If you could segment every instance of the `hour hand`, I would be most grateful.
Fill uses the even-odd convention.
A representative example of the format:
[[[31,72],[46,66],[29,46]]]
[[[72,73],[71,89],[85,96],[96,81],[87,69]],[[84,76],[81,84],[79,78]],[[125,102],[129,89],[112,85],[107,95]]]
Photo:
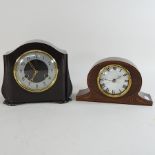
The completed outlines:
[[[37,71],[34,66],[30,61],[29,64],[34,71]]]

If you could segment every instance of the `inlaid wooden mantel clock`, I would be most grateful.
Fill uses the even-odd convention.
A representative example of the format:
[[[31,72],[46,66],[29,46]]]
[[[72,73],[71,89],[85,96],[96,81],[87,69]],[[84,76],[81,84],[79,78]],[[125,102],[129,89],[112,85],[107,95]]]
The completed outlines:
[[[14,105],[23,103],[34,102],[57,102],[61,103],[69,101],[72,90],[72,86],[69,74],[68,67],[68,56],[66,52],[57,48],[49,43],[42,41],[32,41],[21,46],[16,49],[12,52],[8,54],[4,55],[4,76],[2,88],[2,93],[5,99],[5,103],[10,105]]]
[[[91,69],[88,75],[87,80],[88,88],[84,90],[80,90],[76,97],[76,100],[81,101],[92,101],[96,102],[117,103],[126,104],[143,105],[147,105],[151,106],[153,103],[150,95],[145,93],[141,92],[140,91],[142,84],[142,78],[140,73],[133,63],[128,60],[120,58],[108,58],[100,61]]]

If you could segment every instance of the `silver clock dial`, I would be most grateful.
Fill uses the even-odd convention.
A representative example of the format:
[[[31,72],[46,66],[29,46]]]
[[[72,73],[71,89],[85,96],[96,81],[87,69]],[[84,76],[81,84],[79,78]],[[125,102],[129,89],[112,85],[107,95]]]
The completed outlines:
[[[32,50],[27,52],[26,52],[19,57],[16,62],[14,66],[14,76],[17,83],[23,88],[28,91],[33,92],[41,92],[46,90],[50,88],[55,82],[57,78],[58,71],[57,64],[55,60],[52,56],[45,52],[40,50]]]
[[[99,88],[102,92],[103,93],[107,96],[112,97],[120,97],[126,94],[129,90],[131,86],[131,81],[132,83],[131,77],[129,71],[125,68],[121,66],[116,64],[112,64],[107,66],[102,69],[101,70],[98,77],[98,84]]]

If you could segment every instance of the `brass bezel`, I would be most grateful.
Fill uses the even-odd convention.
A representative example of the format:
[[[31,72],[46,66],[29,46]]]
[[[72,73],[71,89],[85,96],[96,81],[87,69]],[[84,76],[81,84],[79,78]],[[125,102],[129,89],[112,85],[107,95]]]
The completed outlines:
[[[38,93],[46,91],[50,89],[55,83],[57,79],[58,73],[58,68],[56,60],[48,53],[44,51],[36,49],[32,50],[30,50],[24,53],[18,57],[14,65],[13,72],[14,78],[16,82],[17,82],[20,87],[27,91],[34,93]],[[19,81],[17,76],[16,74],[17,66],[19,62],[20,59],[31,53],[35,53],[34,52],[38,53],[42,53],[49,56],[51,59],[52,61],[53,59],[54,64],[55,68],[54,66],[55,73],[56,73],[54,78],[52,82],[45,88],[41,89],[37,89],[35,90],[30,88],[23,84]]]
[[[132,79],[129,71],[124,67],[120,65],[116,64],[112,64],[108,65],[102,68],[99,73],[97,79],[97,84],[100,91],[105,95],[109,97],[116,98],[122,97],[123,96],[128,93],[131,87],[132,83]],[[113,66],[119,67],[126,71],[128,73],[129,77],[129,83],[127,89],[125,89],[125,91],[121,92],[123,93],[112,95],[114,94],[110,94],[104,91],[101,87],[100,82],[99,84],[100,77],[103,72],[107,67],[110,67]]]

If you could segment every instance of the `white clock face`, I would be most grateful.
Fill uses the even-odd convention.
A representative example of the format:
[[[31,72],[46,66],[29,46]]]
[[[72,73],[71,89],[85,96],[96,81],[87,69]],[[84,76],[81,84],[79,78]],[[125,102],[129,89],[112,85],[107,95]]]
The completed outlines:
[[[126,94],[129,90],[131,86],[132,80],[131,81],[131,76],[128,70],[121,66],[116,64],[111,64],[113,65],[109,65],[100,70],[97,81],[98,83],[99,88],[104,95],[111,97],[120,97]]]
[[[33,50],[26,52],[19,57],[16,62],[14,66],[14,77],[17,83],[23,88],[28,91],[33,92],[42,92],[52,87],[55,82],[57,78],[58,71],[57,64],[55,60],[52,56],[45,52],[40,50]]]

